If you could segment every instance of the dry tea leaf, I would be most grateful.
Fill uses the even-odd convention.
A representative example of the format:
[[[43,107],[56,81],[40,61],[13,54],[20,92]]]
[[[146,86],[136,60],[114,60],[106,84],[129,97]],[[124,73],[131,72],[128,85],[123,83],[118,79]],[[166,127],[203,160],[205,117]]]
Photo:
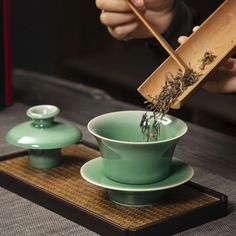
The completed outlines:
[[[208,51],[210,52],[206,51],[208,52],[205,52],[203,58],[201,60],[202,63],[200,67],[198,67],[202,70],[204,70],[206,66],[207,65],[211,64],[214,60],[216,56],[211,53],[213,52]]]
[[[147,139],[147,141],[152,140],[157,140],[160,133],[160,126],[163,118],[167,113],[171,106],[186,89],[196,83],[199,79],[200,74],[192,70],[189,65],[189,70],[184,73],[179,69],[175,76],[169,72],[166,74],[166,78],[165,83],[159,95],[151,99],[151,103],[146,101],[147,105],[146,107],[146,111],[152,111],[153,114],[150,116],[148,116],[147,112],[143,115],[140,124],[141,129],[143,134]],[[213,62],[216,56],[209,52],[205,52],[203,58],[201,59],[202,65],[199,67],[202,71],[205,67],[205,66]],[[153,122],[149,121],[153,120]]]

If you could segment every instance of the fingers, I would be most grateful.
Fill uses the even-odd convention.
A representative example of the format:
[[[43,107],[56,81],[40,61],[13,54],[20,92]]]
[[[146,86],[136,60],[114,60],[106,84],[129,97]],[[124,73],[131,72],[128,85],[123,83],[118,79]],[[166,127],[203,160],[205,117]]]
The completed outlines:
[[[186,42],[188,38],[187,36],[180,36],[177,41],[181,44],[182,44]],[[200,28],[199,26],[195,26],[192,31],[195,32]]]
[[[211,80],[207,82],[203,86],[207,91],[217,93],[231,93],[236,92],[236,75],[227,79],[217,80]]]
[[[178,42],[181,44],[185,43],[187,41],[188,37],[186,36],[181,36],[178,38]]]
[[[100,20],[103,24],[107,26],[108,28],[109,33],[114,37],[121,40],[126,40],[128,39],[130,34],[134,34],[136,29],[137,29],[140,24],[135,15],[132,11],[127,3],[127,0],[96,0],[96,4],[98,8],[102,11],[100,15]],[[131,0],[134,5],[140,10],[140,9],[144,9],[144,0]]]
[[[135,21],[136,22],[133,22],[129,24],[116,27],[112,28],[114,27],[108,27],[108,30],[111,35],[117,39],[122,40],[128,40],[129,38],[129,34],[133,32],[138,28],[139,24],[139,23]]]
[[[132,3],[140,10],[141,10],[145,9],[145,5],[144,0],[131,0]]]
[[[127,3],[127,0],[96,0],[96,4],[98,8],[102,10],[101,14],[100,15],[100,20],[103,24],[107,26],[110,34],[117,39],[126,40],[128,39],[128,35],[129,35],[135,31],[138,27],[139,26],[139,22]],[[130,0],[140,9],[145,6],[144,5],[144,1],[142,0]]]
[[[224,64],[222,68],[217,71],[212,78],[203,85],[204,89],[205,89],[210,92],[227,93],[229,93],[236,92],[236,59],[232,58],[229,58]],[[180,36],[177,41],[181,44],[182,44],[186,42],[188,38],[187,36]],[[193,28],[193,32],[196,32],[199,28],[199,26],[197,26]]]
[[[200,28],[199,26],[195,26],[192,31],[195,32]]]
[[[115,26],[127,24],[132,22],[133,21],[137,20],[136,19],[135,15],[131,13],[118,13],[106,12],[102,12],[100,16],[100,21],[105,25],[111,27],[115,27]]]
[[[126,1],[127,0],[109,0],[111,1],[105,0],[96,0],[96,5],[100,10],[112,12],[129,12],[130,10],[130,9]]]
[[[131,12],[131,10],[128,4],[127,5],[127,0],[96,0],[96,5],[100,10],[112,12],[120,12],[122,13],[127,12]],[[131,0],[131,1],[139,10],[143,10],[145,7],[144,1],[142,0]]]
[[[230,58],[224,63],[223,67],[229,70],[235,70],[236,72],[236,59],[234,58]]]
[[[217,71],[211,79],[205,83],[203,87],[204,87],[207,91],[212,92],[229,93],[236,92],[236,71],[230,71],[223,68],[221,68],[221,69]]]

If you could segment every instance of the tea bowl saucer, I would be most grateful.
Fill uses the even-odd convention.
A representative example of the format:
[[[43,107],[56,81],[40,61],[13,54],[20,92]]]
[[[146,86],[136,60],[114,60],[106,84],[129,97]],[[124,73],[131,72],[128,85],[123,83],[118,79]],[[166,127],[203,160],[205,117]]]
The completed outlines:
[[[105,176],[103,172],[102,160],[101,156],[97,158],[89,161],[82,166],[80,171],[83,178],[90,183],[103,188],[107,190],[108,195],[111,200],[115,202],[123,205],[134,206],[140,206],[149,205],[153,204],[157,202],[162,198],[165,193],[165,190],[178,186],[183,184],[192,178],[194,171],[191,166],[176,158],[173,158],[171,166],[171,174],[166,178],[160,181],[149,184],[128,184],[117,182]]]

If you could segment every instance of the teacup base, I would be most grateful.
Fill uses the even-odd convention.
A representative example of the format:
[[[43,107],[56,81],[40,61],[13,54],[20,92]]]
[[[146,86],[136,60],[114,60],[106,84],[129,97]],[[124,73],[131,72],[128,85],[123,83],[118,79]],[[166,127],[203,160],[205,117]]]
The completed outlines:
[[[111,190],[107,190],[107,193],[111,201],[112,201],[118,204],[133,207],[141,207],[153,205],[161,201],[166,192],[166,190],[155,191],[149,192],[133,192],[123,191]]]
[[[171,172],[169,176],[165,179],[161,181],[155,183],[143,185],[134,185],[126,184],[114,181],[106,176],[103,171],[102,164],[102,158],[100,157],[91,160],[87,162],[82,166],[80,171],[83,178],[90,183],[105,189],[106,193],[111,201],[115,202],[122,205],[137,207],[142,206],[152,205],[161,202],[166,192],[169,189],[176,187],[183,184],[192,178],[194,172],[191,166],[179,160],[174,157],[171,166]]]

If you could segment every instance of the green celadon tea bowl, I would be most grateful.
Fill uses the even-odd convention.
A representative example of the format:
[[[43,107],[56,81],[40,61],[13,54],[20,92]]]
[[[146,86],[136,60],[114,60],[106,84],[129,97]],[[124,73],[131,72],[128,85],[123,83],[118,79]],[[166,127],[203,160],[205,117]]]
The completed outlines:
[[[187,126],[185,122],[173,116],[167,115],[160,121],[160,132],[156,141],[147,141],[146,137],[144,136],[140,127],[140,122],[145,111],[121,111],[104,114],[96,117],[88,123],[88,129],[91,134],[94,135],[98,143],[102,158],[103,171],[106,176],[111,179],[118,182],[130,184],[147,184],[156,182],[164,179],[168,177],[170,173],[171,162],[176,145],[178,141],[187,131]],[[152,115],[152,112],[147,112],[148,116]],[[149,122],[153,122],[151,119]]]

